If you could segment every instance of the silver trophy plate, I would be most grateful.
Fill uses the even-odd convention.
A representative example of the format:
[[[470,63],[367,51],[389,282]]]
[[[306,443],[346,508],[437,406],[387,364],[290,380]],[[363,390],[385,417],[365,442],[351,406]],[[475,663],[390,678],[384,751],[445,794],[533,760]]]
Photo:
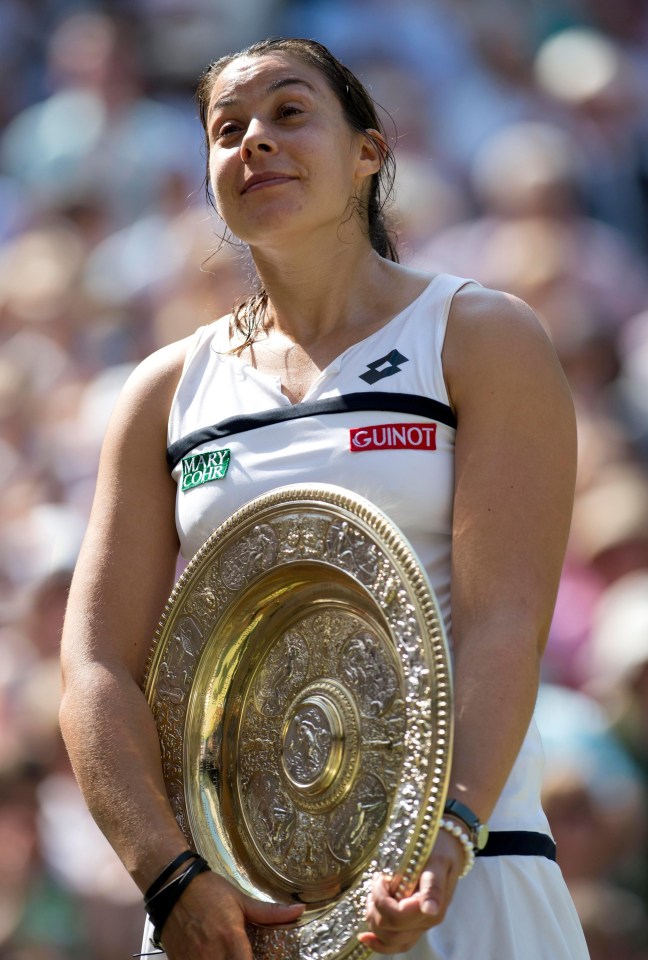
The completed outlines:
[[[366,928],[364,914],[374,872],[391,874],[396,899],[411,893],[430,854],[442,814],[448,778],[452,733],[451,675],[448,650],[438,606],[422,566],[398,529],[375,505],[337,486],[292,485],[274,490],[245,505],[213,533],[183,573],[165,609],[147,665],[145,689],[159,732],[165,784],[174,813],[189,843],[207,859],[212,868],[257,900],[302,901],[307,907],[298,923],[280,927],[248,926],[255,957],[270,960],[334,960],[369,956],[355,935]]]

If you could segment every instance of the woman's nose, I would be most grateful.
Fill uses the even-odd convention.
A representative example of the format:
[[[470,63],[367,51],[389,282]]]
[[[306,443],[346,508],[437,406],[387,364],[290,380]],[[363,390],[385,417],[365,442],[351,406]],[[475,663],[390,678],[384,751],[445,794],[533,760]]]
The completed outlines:
[[[276,144],[274,140],[267,129],[266,125],[257,120],[253,120],[249,125],[241,142],[241,157],[244,162],[248,162],[256,154],[271,154],[276,152],[277,148]]]

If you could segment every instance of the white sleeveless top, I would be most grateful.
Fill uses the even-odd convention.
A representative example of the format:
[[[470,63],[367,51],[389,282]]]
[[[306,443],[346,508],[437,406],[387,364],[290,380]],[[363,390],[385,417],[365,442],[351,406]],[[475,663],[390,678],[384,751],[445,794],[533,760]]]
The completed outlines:
[[[440,273],[407,308],[365,339],[349,347],[321,372],[301,402],[293,405],[281,390],[281,380],[264,374],[229,352],[226,322],[201,327],[193,337],[170,410],[167,455],[178,486],[176,518],[183,558],[190,559],[219,525],[246,502],[277,487],[296,482],[334,483],[367,498],[385,512],[406,536],[426,570],[451,640],[450,576],[455,430],[456,422],[446,391],[441,358],[450,305],[456,292],[471,281]],[[490,823],[492,829],[550,831],[539,801],[543,751],[533,722]]]

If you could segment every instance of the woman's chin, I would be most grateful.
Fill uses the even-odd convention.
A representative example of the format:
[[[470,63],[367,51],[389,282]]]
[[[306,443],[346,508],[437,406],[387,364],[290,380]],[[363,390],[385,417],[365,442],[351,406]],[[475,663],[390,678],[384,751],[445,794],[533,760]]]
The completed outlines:
[[[291,238],[303,242],[311,232],[311,225],[305,226],[298,212],[278,209],[259,211],[258,216],[254,218],[254,222],[247,221],[236,229],[232,228],[232,232],[247,245],[251,247],[275,246],[280,241],[288,242]]]

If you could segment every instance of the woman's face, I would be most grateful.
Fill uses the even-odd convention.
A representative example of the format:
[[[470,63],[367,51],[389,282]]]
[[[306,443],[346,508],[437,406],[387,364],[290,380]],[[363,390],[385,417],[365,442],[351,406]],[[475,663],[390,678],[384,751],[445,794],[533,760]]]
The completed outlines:
[[[349,200],[362,194],[363,181],[380,167],[380,158],[372,143],[362,134],[349,127],[341,106],[322,73],[292,55],[279,53],[258,57],[240,57],[227,66],[216,80],[210,101],[208,119],[210,177],[218,211],[233,233],[252,246],[275,242],[281,237],[311,235],[313,231],[338,228],[349,216]]]

